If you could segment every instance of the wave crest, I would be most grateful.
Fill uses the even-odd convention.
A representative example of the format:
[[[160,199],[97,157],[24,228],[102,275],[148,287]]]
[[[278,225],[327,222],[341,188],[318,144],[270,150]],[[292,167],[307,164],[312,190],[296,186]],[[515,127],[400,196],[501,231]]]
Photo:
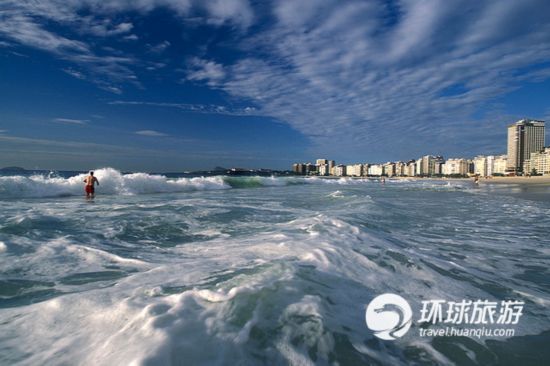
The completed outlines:
[[[222,177],[203,177],[170,179],[162,175],[154,175],[146,173],[138,173],[124,174],[112,168],[104,168],[93,171],[100,183],[98,191],[102,194],[117,195],[129,195],[155,193],[183,192],[201,190],[214,190],[231,188]],[[12,176],[0,177],[0,198],[31,198],[72,196],[83,195],[84,189],[84,179],[87,174],[81,174],[70,178],[52,177],[46,177],[41,175],[27,176]]]

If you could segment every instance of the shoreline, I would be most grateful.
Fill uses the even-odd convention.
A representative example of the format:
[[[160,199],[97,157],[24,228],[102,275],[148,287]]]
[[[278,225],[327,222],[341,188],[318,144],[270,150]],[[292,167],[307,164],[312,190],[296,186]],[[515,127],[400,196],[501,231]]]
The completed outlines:
[[[488,179],[482,178],[479,180],[480,184],[509,184],[532,185],[550,185],[550,176],[542,176],[520,177],[493,177]]]
[[[521,177],[516,176],[514,177],[499,177],[479,178],[479,184],[507,184],[530,185],[546,185],[550,186],[550,176],[541,176]],[[464,178],[431,177],[385,177],[387,181],[394,180],[420,180],[418,181],[426,180],[445,181],[470,182],[474,182],[474,177]],[[341,176],[305,176],[305,178],[316,177],[314,178],[329,179],[339,179],[343,178],[348,179],[358,179],[379,180],[384,177],[363,177]]]

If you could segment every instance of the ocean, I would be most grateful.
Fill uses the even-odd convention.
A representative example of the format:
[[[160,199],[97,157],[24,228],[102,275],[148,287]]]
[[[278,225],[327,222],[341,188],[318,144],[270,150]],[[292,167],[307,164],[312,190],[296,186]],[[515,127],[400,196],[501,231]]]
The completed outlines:
[[[550,363],[550,187],[472,185],[472,181],[398,180],[305,178],[301,177],[166,176],[141,173],[126,174],[107,168],[95,171],[100,182],[94,202],[84,200],[83,175],[59,174],[20,175],[5,173],[0,180],[0,364],[5,365],[365,365],[453,364],[460,365],[541,365]],[[442,325],[418,323],[423,302],[434,299],[458,302],[463,300],[520,301],[524,308],[516,324],[476,324],[472,327],[513,328],[513,336],[420,336],[419,331]],[[365,321],[366,308],[375,297],[387,293],[399,295],[409,303],[414,315],[408,333],[394,340],[381,340]]]

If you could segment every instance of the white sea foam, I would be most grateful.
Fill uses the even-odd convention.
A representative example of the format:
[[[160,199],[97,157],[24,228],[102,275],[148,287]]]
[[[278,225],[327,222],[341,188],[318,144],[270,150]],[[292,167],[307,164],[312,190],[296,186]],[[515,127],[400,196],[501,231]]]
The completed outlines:
[[[429,298],[458,299],[530,299],[525,315],[515,329],[518,335],[532,335],[548,329],[548,296],[524,263],[543,270],[548,265],[547,205],[534,202],[528,206],[509,197],[473,197],[460,191],[450,194],[416,182],[383,185],[363,180],[303,178],[217,177],[224,189],[285,185],[294,189],[230,190],[219,195],[197,191],[192,197],[168,195],[141,196],[137,193],[173,188],[170,179],[143,174],[123,175],[100,176],[102,187],[109,186],[119,195],[90,206],[76,200],[5,200],[0,211],[0,239],[6,243],[10,255],[0,255],[0,267],[14,279],[21,280],[21,289],[0,312],[2,327],[0,363],[29,365],[46,363],[96,365],[127,364],[296,364],[377,363],[403,365],[419,361],[402,355],[401,348],[413,346],[412,353],[420,351],[425,362],[444,363],[455,347],[440,351],[429,347],[430,339],[418,339],[411,330],[404,342],[380,348],[363,321],[365,306],[375,295],[390,292],[403,295],[412,305]],[[437,204],[444,194],[451,209],[443,212]],[[418,192],[405,192],[411,187],[425,191],[422,200],[414,200]],[[345,198],[335,199],[328,195],[338,189]],[[527,229],[520,231],[508,221],[519,223]],[[52,298],[40,294],[53,290]],[[93,279],[94,272],[106,276]],[[36,279],[49,283],[30,283]],[[82,182],[76,181],[79,194]]]
[[[5,252],[7,249],[7,247],[5,243],[1,241],[0,242],[0,253]]]
[[[169,178],[163,175],[157,175],[145,173],[139,173],[124,174],[112,168],[104,168],[95,170],[95,175],[101,183],[96,189],[99,194],[118,195],[129,195],[159,193],[186,192],[204,190],[216,190],[234,188],[272,187],[305,184],[340,185],[377,184],[372,179],[364,178],[359,179],[346,177],[335,179],[327,179],[320,177],[279,177],[243,176],[239,177],[223,176],[185,178]],[[16,176],[0,176],[0,199],[11,198],[29,198],[75,196],[82,195],[84,190],[83,183],[86,173],[68,178],[64,178],[50,175]],[[405,184],[414,189],[459,189],[464,187],[459,185],[443,184],[434,181],[416,182],[394,181],[394,184]],[[340,195],[337,190],[332,197],[339,197]]]
[[[343,191],[342,193],[340,190],[338,190],[333,192],[327,195],[330,197],[335,198],[339,198],[344,197]]]
[[[143,173],[124,174],[112,168],[103,168],[95,171],[95,175],[101,184],[97,188],[98,193],[105,194],[132,195],[136,194],[155,193],[184,192],[188,191],[226,189],[231,187],[220,177],[203,177],[170,179],[162,175],[154,175]],[[82,195],[84,186],[83,181],[87,174],[82,174],[68,178],[55,177],[36,175],[28,177],[22,176],[12,176],[0,177],[0,198],[52,197]]]

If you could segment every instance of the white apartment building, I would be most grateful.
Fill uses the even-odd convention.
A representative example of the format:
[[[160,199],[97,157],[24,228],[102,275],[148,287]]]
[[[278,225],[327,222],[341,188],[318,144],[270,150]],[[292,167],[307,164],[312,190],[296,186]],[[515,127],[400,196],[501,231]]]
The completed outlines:
[[[507,156],[505,155],[498,155],[500,156],[495,156],[493,164],[493,169],[492,174],[504,174],[506,173],[507,163]]]
[[[420,158],[416,161],[416,175],[425,175],[429,176],[437,174],[441,174],[442,168],[442,164],[444,163],[444,159],[440,156],[435,156],[427,155]]]
[[[545,142],[545,126],[544,121],[539,121],[533,120],[523,119],[513,124],[508,126],[508,151],[507,170],[511,172],[520,173],[524,171],[523,167],[524,161],[530,159],[530,154],[538,152],[544,148]]]
[[[373,164],[369,166],[368,171],[368,175],[373,176],[381,176],[383,173],[383,166],[379,164]]]
[[[383,165],[383,173],[388,176],[391,177],[395,175],[395,164],[391,162],[389,162]]]
[[[442,175],[467,175],[469,170],[469,163],[466,159],[460,158],[452,158],[454,159],[449,159],[443,164],[442,169]]]
[[[473,159],[474,165],[474,174],[479,175],[483,177],[487,176],[487,157],[485,156],[477,156]]]
[[[535,153],[531,153],[530,159],[526,160],[524,165],[525,169],[524,168],[525,173],[532,173],[533,169],[535,169],[537,174],[550,175],[550,147],[546,147],[542,151]]]
[[[494,164],[495,156],[491,155],[490,156],[486,156],[486,172],[487,176],[492,176],[494,171]]]
[[[407,175],[406,172],[406,168],[407,168],[406,164],[400,161],[395,163],[395,175],[398,176],[403,176]]]
[[[341,165],[336,165],[334,168],[334,174],[332,175],[339,176],[345,176],[346,174],[346,167],[347,166],[339,164]]]
[[[355,164],[351,165],[347,165],[346,168],[346,175],[349,176],[359,177],[362,176],[363,172],[363,165],[361,164]]]
[[[416,163],[413,159],[406,164],[406,174],[404,175],[412,177],[416,175]]]
[[[422,167],[422,158],[419,158],[419,159],[415,161],[415,175],[418,176],[423,174]]]
[[[363,172],[362,176],[366,176],[370,173],[368,173],[370,164],[366,163],[364,164],[363,165]]]

